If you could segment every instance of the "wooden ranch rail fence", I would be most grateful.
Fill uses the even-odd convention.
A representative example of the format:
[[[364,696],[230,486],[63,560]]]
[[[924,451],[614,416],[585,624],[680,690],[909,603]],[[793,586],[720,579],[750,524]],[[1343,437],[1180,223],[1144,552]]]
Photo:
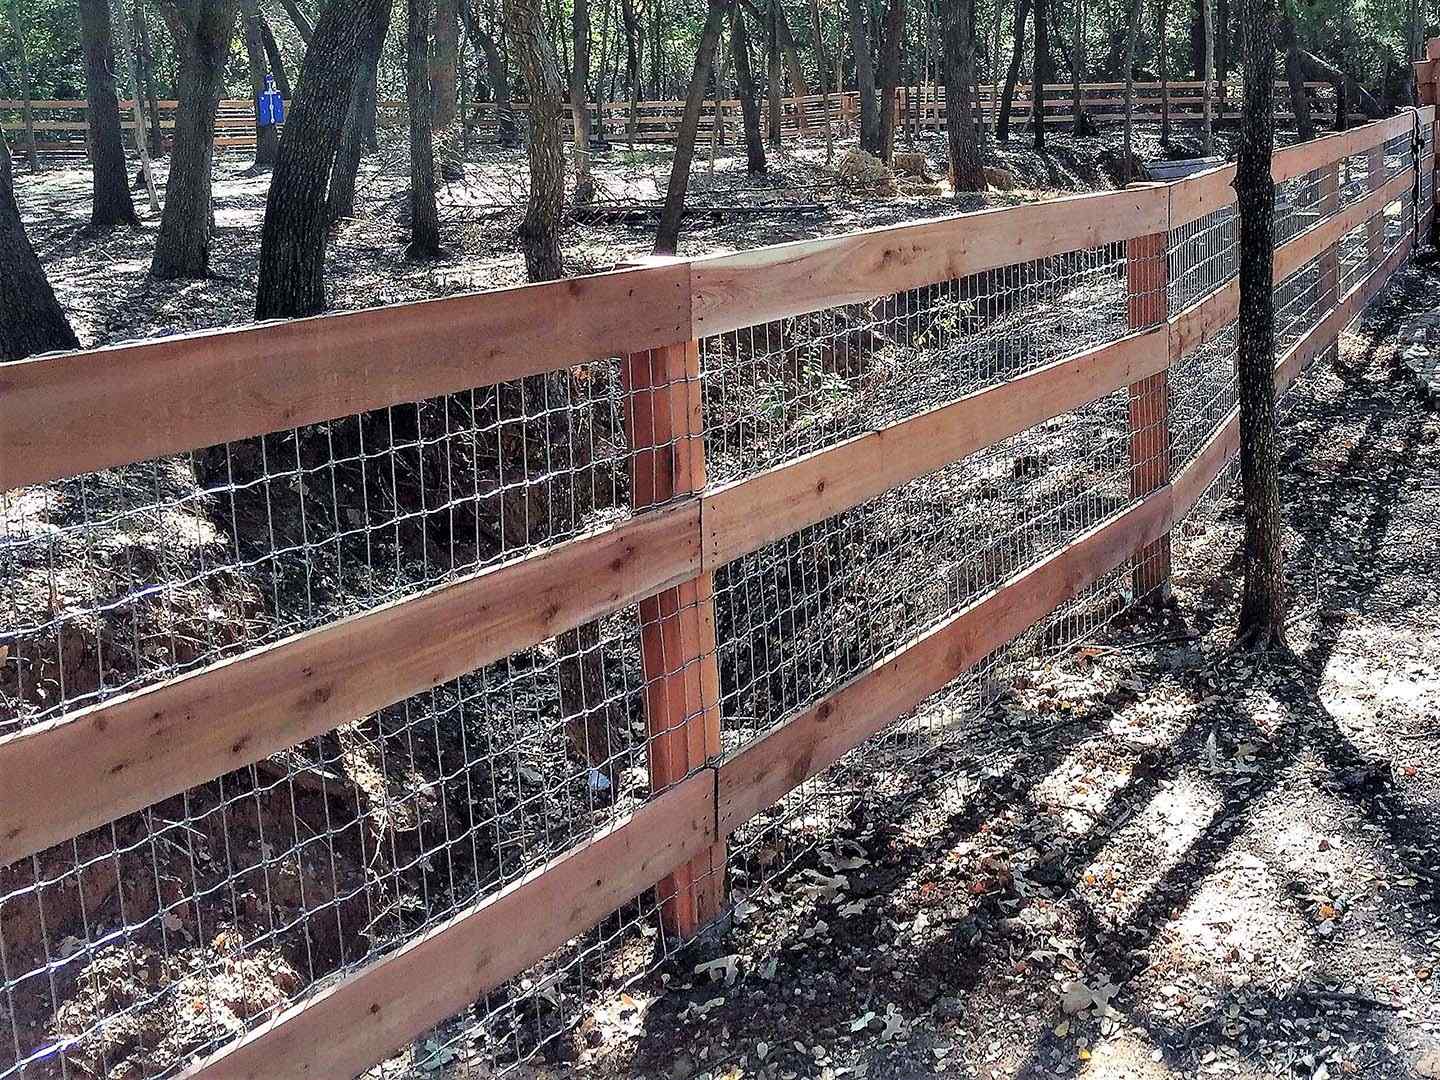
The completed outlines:
[[[858,94],[846,92],[829,95],[789,96],[782,98],[782,136],[788,138],[821,136],[828,116],[832,124],[844,131],[858,123]],[[84,100],[38,100],[32,103],[36,113],[37,148],[48,156],[85,156],[88,131]],[[944,88],[933,85],[898,89],[896,111],[904,130],[944,130]],[[674,143],[685,104],[681,99],[640,101],[634,113],[634,141],[643,144]],[[254,103],[247,99],[223,99],[219,104],[215,144],[222,149],[254,148]],[[738,99],[707,100],[702,111],[701,142],[733,143],[743,138]],[[1124,83],[1091,83],[1082,85],[1082,102],[1098,124],[1123,122]],[[591,105],[593,129],[616,144],[630,140],[631,109],[628,102],[607,102]],[[1200,122],[1203,83],[1176,81],[1168,84],[1171,118],[1176,123]],[[1142,122],[1159,120],[1163,87],[1159,82],[1135,83],[1135,116]],[[1046,85],[1046,123],[1068,123],[1074,95],[1069,84]],[[0,100],[0,131],[24,131],[21,100]],[[1017,87],[1014,103],[1014,123],[1023,129],[1031,120],[1031,87],[1025,83]],[[497,117],[493,104],[475,104],[472,123],[480,134],[494,134]],[[1216,83],[1215,118],[1236,118],[1231,95],[1225,83]],[[998,104],[989,85],[981,86],[977,103],[982,117],[991,124]],[[174,131],[177,101],[159,101],[161,133]],[[1276,117],[1281,121],[1293,120],[1284,86],[1278,84],[1282,92],[1277,96]],[[124,129],[136,131],[133,101],[120,101]],[[381,101],[382,115],[397,119],[405,113],[403,101]],[[1325,83],[1306,83],[1316,109],[1324,109],[1319,96],[1330,88]],[[514,111],[523,118],[527,103],[516,102]]]
[[[494,292],[31,359],[0,367],[0,492],[489,384],[542,375],[600,356],[623,357],[633,505],[651,510],[374,608],[0,738],[0,868],[621,609],[641,605],[653,796],[644,805],[394,951],[345,974],[188,1070],[190,1077],[348,1077],[373,1066],[665,878],[666,924],[685,938],[723,904],[723,846],[732,832],[1118,567],[1134,561],[1137,594],[1165,586],[1169,535],[1238,452],[1238,414],[1232,408],[1178,468],[1171,468],[1170,373],[1233,325],[1239,296],[1233,276],[1191,288],[1178,278],[1183,243],[1233,212],[1232,166],[1182,180]],[[1131,497],[1128,503],[738,748],[721,748],[711,575],[723,565],[1013,436],[1129,388]],[[1124,245],[1129,309],[1113,340],[734,481],[706,483],[701,340],[1109,245]],[[1303,227],[1276,247],[1276,287],[1303,268],[1319,266],[1319,300],[1306,329],[1276,360],[1276,385],[1286,388],[1399,269],[1434,216],[1434,106],[1283,150],[1275,156],[1276,181],[1319,191],[1294,213]]]

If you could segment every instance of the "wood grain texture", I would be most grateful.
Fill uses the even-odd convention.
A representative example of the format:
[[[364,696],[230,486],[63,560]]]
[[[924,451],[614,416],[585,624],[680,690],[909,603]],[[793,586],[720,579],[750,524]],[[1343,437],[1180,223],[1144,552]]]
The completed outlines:
[[[792,788],[838,761],[843,755],[948,684],[995,649],[1001,647],[1136,552],[1167,533],[1171,520],[1171,494],[1168,485],[1118,516],[1088,532],[918,638],[895,651],[811,707],[720,762],[718,778],[719,832],[725,836],[777,801]]]
[[[1166,228],[1167,194],[1161,187],[1143,187],[1121,191],[1078,196],[786,244],[697,260],[691,264],[695,336],[702,337],[834,306],[859,302],[1044,256],[1082,250]]]
[[[704,495],[702,516],[706,565],[712,569],[784,536],[860,504],[891,489],[1167,368],[1167,332],[1164,326],[1080,353],[1000,384],[717,489]]]
[[[334,1080],[361,1074],[557,949],[715,841],[714,776],[708,770],[663,793],[625,819],[393,953],[362,968],[184,1073],[193,1080]]]
[[[419,693],[692,577],[700,568],[698,500],[691,500],[437,588],[249,652],[197,672],[99,704],[0,740],[0,866],[273,754],[415,693]]]
[[[689,269],[682,263],[455,297],[34,358],[0,366],[0,490],[78,474],[562,368],[581,362],[690,339]]]

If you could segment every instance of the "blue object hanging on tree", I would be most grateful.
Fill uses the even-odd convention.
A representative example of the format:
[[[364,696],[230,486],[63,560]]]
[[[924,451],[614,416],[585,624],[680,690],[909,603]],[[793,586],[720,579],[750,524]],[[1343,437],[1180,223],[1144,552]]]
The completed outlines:
[[[262,127],[282,125],[285,118],[285,103],[275,84],[273,75],[266,74],[264,78],[264,89],[257,99],[257,124]]]

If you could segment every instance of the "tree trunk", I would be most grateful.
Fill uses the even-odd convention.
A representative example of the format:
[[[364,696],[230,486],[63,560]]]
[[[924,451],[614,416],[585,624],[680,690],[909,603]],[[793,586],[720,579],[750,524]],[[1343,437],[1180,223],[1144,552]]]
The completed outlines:
[[[880,130],[879,137],[882,157],[888,162],[892,159],[894,147],[897,93],[900,77],[900,64],[905,24],[905,0],[888,0],[881,50],[880,72],[881,98]]]
[[[140,176],[147,195],[151,214],[159,214],[160,209],[149,150],[150,134],[156,120],[155,113],[151,110],[147,124],[147,111],[140,91],[139,50],[131,41],[126,27],[126,5],[123,1],[116,10],[119,18],[114,30],[119,42],[119,51],[129,59],[122,69],[128,74],[128,94],[136,105],[134,114],[137,125],[134,141],[141,165]]]
[[[637,18],[633,0],[622,0],[621,10],[626,42],[625,80],[628,104],[626,127],[627,138],[633,149],[638,119],[638,104],[640,96],[640,56],[639,45],[642,31]]]
[[[791,92],[797,98],[809,97],[810,90],[796,42],[785,11],[783,0],[774,0],[774,6],[779,47],[784,56],[791,85]],[[796,116],[798,129],[801,136],[808,134],[808,125],[805,110],[797,105]],[[823,56],[817,52],[817,66],[824,63]]]
[[[570,83],[570,101],[572,118],[574,166],[576,178],[575,203],[583,205],[593,202],[595,193],[590,164],[590,123],[588,86],[590,62],[590,43],[591,25],[588,0],[572,0],[573,60]]]
[[[352,80],[350,102],[338,151],[330,178],[327,213],[331,221],[354,216],[358,171],[365,147],[365,114],[376,99],[379,61],[388,32],[391,13],[388,4],[385,13],[375,24],[369,40],[364,42],[357,54],[357,69]]]
[[[986,186],[976,124],[974,54],[974,0],[946,0],[942,13],[944,83],[946,91],[946,116],[950,179],[955,193],[985,190]]]
[[[283,56],[267,19],[261,14],[258,19],[262,42],[270,70],[276,81],[276,88],[286,102],[293,100],[293,91],[288,75]]]
[[[91,147],[92,181],[92,205],[91,228],[100,233],[122,224],[139,224],[132,202],[114,76],[115,66],[109,0],[79,0],[81,44],[85,62],[87,117]]]
[[[1203,82],[1202,99],[1202,156],[1209,156],[1214,154],[1213,119],[1215,91],[1214,68],[1215,29],[1214,24],[1214,0],[1199,0],[1202,12],[1203,48],[1202,58],[1203,65],[1200,77]]]
[[[1140,0],[1132,0],[1127,14],[1126,43],[1124,63],[1124,82],[1125,86],[1122,179],[1126,185],[1134,179],[1133,135],[1134,79],[1135,57],[1142,5]]]
[[[768,137],[771,146],[777,149],[781,146],[783,117],[783,80],[781,72],[778,21],[777,16],[778,0],[769,0],[765,10],[765,29],[768,118]]]
[[[433,93],[429,78],[429,26],[431,10],[429,0],[407,0],[406,73],[406,94],[409,117],[410,177],[410,238],[405,257],[412,259],[438,258],[441,252],[436,186],[433,120]]]
[[[1008,140],[1011,115],[1016,87],[1023,58],[1026,27],[1030,12],[1031,0],[1016,0],[1013,43],[1011,56],[1005,78],[996,132],[998,140],[1003,142]]]
[[[870,43],[866,0],[847,0],[855,65],[860,117],[860,148],[877,156],[882,153],[879,108],[877,97],[875,73]]]
[[[0,362],[16,360],[42,352],[80,348],[79,344],[55,296],[37,256],[30,244],[21,219],[14,193],[12,162],[4,136],[0,132],[0,295],[6,299],[0,306]]]
[[[1337,90],[1337,96],[1345,96],[1348,107],[1356,106],[1370,119],[1383,118],[1388,112],[1375,97],[1352,77],[1310,52],[1300,48],[1297,52],[1302,75],[1307,80],[1327,81]]]
[[[33,100],[33,87],[23,27],[19,9],[19,0],[9,0],[9,14],[16,45],[21,76],[22,104],[22,114],[25,134],[28,167],[32,172],[38,170],[39,162],[35,131]]]
[[[528,145],[530,183],[527,211],[518,232],[526,260],[529,281],[550,281],[563,276],[563,258],[559,238],[564,202],[564,156],[560,130],[564,106],[558,65],[536,0],[505,0],[506,22],[511,45],[525,81],[530,103],[530,127]]]
[[[282,6],[291,20],[308,52],[313,37],[314,29],[308,18],[294,0],[280,0]]]
[[[1169,147],[1171,138],[1170,104],[1168,78],[1168,18],[1169,0],[1158,0],[1157,27],[1158,57],[1161,85],[1161,146]]]
[[[749,45],[743,11],[736,4],[730,12],[731,34],[731,52],[736,74],[737,92],[741,107],[748,171],[751,175],[764,174],[767,170],[766,153],[762,137],[759,110],[749,53]]]
[[[1305,84],[1293,7],[1290,0],[1283,0],[1281,35],[1286,52],[1285,67],[1289,96],[1296,123],[1298,137],[1302,142],[1315,138],[1315,128],[1311,115]]]
[[[1050,63],[1046,14],[1046,0],[1034,0],[1035,41],[1032,68],[1032,122],[1034,129],[1034,147],[1039,152],[1045,151],[1045,118],[1044,105],[1045,89],[1049,79]]]
[[[823,108],[826,145],[826,160],[828,165],[833,159],[834,138],[830,104],[829,58],[825,48],[820,0],[810,0],[812,43],[817,65],[817,75]]]
[[[1071,66],[1072,80],[1072,135],[1083,136],[1094,134],[1094,127],[1083,104],[1083,90],[1086,46],[1084,29],[1086,10],[1086,0],[1074,0],[1072,24]]]
[[[306,51],[300,81],[300,93],[291,105],[268,195],[261,236],[256,316],[260,319],[299,317],[318,313],[326,308],[324,266],[329,217],[327,192],[344,125],[351,109],[358,64],[377,38],[383,39],[390,15],[391,0],[330,0],[313,31],[313,47]]]
[[[435,0],[433,44],[429,59],[428,69],[432,95],[435,136],[440,137],[455,124],[458,112],[458,70],[459,24],[458,0]]]
[[[462,0],[460,10],[473,45],[484,55],[487,75],[497,115],[497,138],[502,146],[513,147],[519,144],[519,131],[511,100],[509,78],[505,63],[493,36],[483,28],[474,9],[469,0]]]
[[[1275,0],[1243,0],[1244,96],[1235,183],[1239,221],[1238,381],[1240,413],[1240,457],[1245,509],[1244,580],[1239,639],[1248,647],[1264,649],[1284,645],[1285,602],[1276,399],[1273,367],[1275,352],[1273,268],[1275,191],[1272,175]]]
[[[155,82],[155,60],[151,44],[148,20],[145,15],[144,0],[135,0],[134,12],[135,34],[133,53],[136,63],[136,91],[138,96],[142,80],[149,119],[151,123],[148,135],[150,152],[155,155],[164,151],[164,137],[160,127],[158,97]],[[285,86],[284,93],[288,93],[288,83],[283,83],[283,73],[272,59],[272,65],[276,66],[277,85]]]
[[[237,15],[238,0],[199,0],[183,7],[175,0],[163,0],[162,4],[179,59],[178,94],[173,146],[163,211],[150,274],[159,279],[198,278],[208,276],[213,223],[211,196],[216,108],[224,87],[224,72]]]
[[[677,137],[665,202],[657,231],[655,254],[674,255],[677,248],[688,182],[705,95],[724,21],[733,0],[709,0],[707,17],[697,49],[683,113]]]
[[[252,97],[257,102],[264,89],[264,77],[266,73],[265,51],[258,7],[258,0],[242,0],[242,30],[244,38],[251,81]],[[279,134],[275,125],[260,125],[257,106],[255,167],[272,167],[278,157]]]

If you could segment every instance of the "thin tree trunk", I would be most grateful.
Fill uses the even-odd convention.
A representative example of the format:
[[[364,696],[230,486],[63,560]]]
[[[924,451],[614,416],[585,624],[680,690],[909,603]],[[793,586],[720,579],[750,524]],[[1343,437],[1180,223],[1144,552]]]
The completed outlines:
[[[1008,140],[1011,115],[1013,108],[1013,102],[1024,51],[1026,27],[1030,12],[1031,0],[1016,0],[1012,54],[1006,73],[997,128],[997,139],[1003,142]]]
[[[759,110],[749,53],[749,45],[743,13],[739,5],[734,5],[730,11],[731,34],[731,52],[736,74],[737,92],[741,108],[748,171],[751,175],[762,174],[767,171],[766,153],[762,137]]]
[[[391,13],[388,4],[385,13],[374,25],[369,40],[363,42],[357,55],[357,70],[352,80],[350,102],[340,143],[330,178],[327,213],[331,221],[354,216],[358,171],[365,147],[365,130],[364,117],[369,105],[376,98],[379,61],[388,32]]]
[[[5,299],[0,305],[0,361],[12,361],[43,352],[79,348],[79,344],[57,300],[23,226],[14,192],[12,161],[4,136],[0,132],[0,295]]]
[[[293,91],[288,75],[283,56],[267,19],[261,14],[258,19],[262,42],[270,70],[276,81],[276,88],[286,102],[293,100]]]
[[[787,71],[791,85],[791,94],[798,99],[809,97],[810,89],[794,36],[786,15],[783,0],[773,0],[775,13],[779,47],[786,60]],[[808,135],[808,122],[804,108],[797,104],[796,116],[799,133],[802,137]]]
[[[900,63],[905,23],[905,0],[888,0],[881,50],[880,74],[881,94],[881,106],[879,139],[882,157],[888,162],[892,159],[894,147],[897,93],[900,76]]]
[[[665,201],[657,233],[655,254],[674,255],[677,248],[690,172],[705,94],[726,15],[732,0],[708,0],[707,18],[697,50],[675,148]]]
[[[1161,145],[1168,147],[1171,139],[1170,102],[1168,80],[1168,14],[1169,0],[1158,0],[1157,29],[1158,55],[1161,84]]]
[[[1093,134],[1093,128],[1083,102],[1083,89],[1085,58],[1085,38],[1084,31],[1086,0],[1074,0],[1072,20],[1071,66],[1072,80],[1072,135],[1081,136]]]
[[[155,82],[155,60],[151,44],[149,27],[144,8],[144,0],[135,0],[134,10],[135,30],[132,53],[137,70],[135,75],[136,91],[138,95],[142,79],[149,117],[152,122],[149,133],[150,152],[155,154],[164,153],[164,138],[160,126],[159,100]],[[288,96],[288,82],[285,82],[282,68],[273,57],[272,65],[282,92]]]
[[[518,125],[511,100],[508,72],[503,58],[494,37],[481,26],[478,16],[469,0],[462,0],[460,10],[472,42],[484,56],[487,76],[497,113],[497,137],[502,146],[516,146],[519,141]]]
[[[430,11],[430,0],[407,0],[406,73],[406,93],[409,116],[410,176],[410,241],[406,251],[406,258],[425,259],[438,257],[441,253],[436,187],[433,129],[433,92],[430,84],[428,56]]]
[[[134,114],[137,127],[135,134],[135,145],[141,164],[141,176],[147,195],[151,214],[156,214],[160,212],[149,149],[150,143],[150,134],[146,111],[140,95],[139,50],[130,40],[126,24],[126,6],[123,0],[117,9],[118,23],[116,30],[120,52],[129,59],[125,67],[129,79],[128,92],[135,105]],[[150,111],[149,118],[157,123],[155,111]]]
[[[854,54],[860,117],[860,148],[877,156],[882,153],[879,108],[877,100],[875,72],[870,44],[867,11],[867,0],[847,0],[848,6],[852,48]]]
[[[827,165],[833,160],[834,148],[834,135],[831,115],[829,61],[825,47],[820,0],[811,0],[810,6],[812,33],[812,47],[816,58],[817,74],[822,102],[826,144],[826,159]]]
[[[1047,0],[1034,0],[1035,37],[1032,70],[1032,122],[1034,129],[1034,146],[1037,151],[1043,152],[1045,148],[1045,122],[1044,99],[1050,71],[1046,9]]]
[[[559,69],[550,40],[546,36],[537,0],[505,0],[506,23],[512,47],[524,79],[530,103],[528,154],[530,182],[527,210],[518,234],[526,260],[529,281],[550,281],[563,276],[563,259],[559,237],[564,201],[564,161],[561,126],[564,104]]]
[[[294,0],[280,0],[282,6],[291,20],[308,52],[314,32],[314,28],[305,14]]]
[[[591,25],[588,0],[572,0],[572,23],[573,55],[570,85],[570,101],[572,118],[574,167],[576,179],[574,199],[577,204],[584,205],[593,201],[595,192],[590,163],[590,123],[588,86],[590,62],[590,43]]]
[[[16,45],[21,76],[22,104],[22,115],[26,140],[27,165],[32,172],[39,169],[39,161],[35,130],[32,80],[23,26],[19,9],[19,0],[9,0],[9,14]]]
[[[1276,399],[1273,367],[1275,352],[1273,269],[1275,194],[1272,172],[1276,0],[1243,0],[1244,96],[1235,183],[1239,221],[1238,379],[1240,412],[1240,457],[1245,509],[1244,580],[1239,629],[1241,643],[1260,650],[1284,645],[1285,602]]]
[[[946,91],[946,116],[950,179],[955,193],[985,190],[986,186],[976,121],[974,59],[974,0],[945,0],[943,14],[943,72]]]
[[[87,117],[91,143],[92,189],[91,228],[99,233],[123,224],[136,225],[138,221],[130,195],[129,179],[123,143],[121,121],[113,74],[115,66],[109,0],[79,0],[80,36],[85,65]]]
[[[768,119],[768,137],[771,146],[777,149],[781,146],[783,115],[783,90],[781,70],[778,23],[776,15],[778,0],[770,0],[765,9],[765,30]]]
[[[344,126],[352,108],[358,66],[387,29],[393,0],[330,0],[313,30],[313,46],[306,51],[300,79],[300,93],[292,103],[268,193],[261,238],[256,314],[259,320],[313,315],[326,309],[324,266],[329,217],[329,186]]]
[[[622,0],[621,12],[626,40],[626,82],[628,105],[626,125],[626,133],[629,144],[633,149],[638,123],[638,104],[640,96],[640,44],[642,29],[638,21],[633,0]]]
[[[1315,128],[1310,111],[1304,76],[1293,6],[1289,0],[1283,0],[1283,23],[1281,30],[1286,53],[1285,70],[1290,101],[1296,124],[1298,138],[1303,142],[1315,138]]]
[[[1126,33],[1124,82],[1125,86],[1122,178],[1124,183],[1129,184],[1134,177],[1133,132],[1134,93],[1134,76],[1135,58],[1142,5],[1141,0],[1130,0]]]
[[[179,55],[178,104],[165,201],[150,274],[159,279],[196,278],[208,276],[213,224],[211,193],[216,108],[224,87],[224,72],[238,12],[238,0],[200,0],[182,8],[176,0],[167,0],[162,4]]]
[[[433,41],[428,68],[432,93],[435,135],[439,138],[454,125],[458,114],[458,71],[459,23],[458,0],[435,0]]]
[[[1210,156],[1214,154],[1213,120],[1215,88],[1214,83],[1214,57],[1215,39],[1214,16],[1214,0],[1199,0],[1202,14],[1204,47],[1203,56],[1203,71],[1201,75],[1203,82],[1202,117],[1202,156]]]
[[[242,32],[245,44],[252,89],[252,99],[257,102],[256,119],[256,150],[254,163],[256,167],[273,167],[278,155],[279,133],[275,125],[260,125],[259,118],[258,101],[264,90],[264,77],[266,73],[266,58],[257,0],[242,0]]]

